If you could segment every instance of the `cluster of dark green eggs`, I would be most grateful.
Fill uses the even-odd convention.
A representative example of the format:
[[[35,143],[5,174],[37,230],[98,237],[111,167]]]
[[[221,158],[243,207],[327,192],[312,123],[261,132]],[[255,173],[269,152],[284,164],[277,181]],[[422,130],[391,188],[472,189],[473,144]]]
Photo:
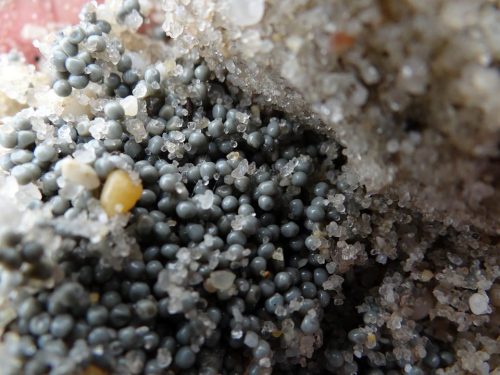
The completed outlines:
[[[53,88],[56,94],[63,97],[69,96],[73,89],[84,89],[90,81],[95,82],[99,82],[103,79],[104,73],[102,68],[97,64],[93,63],[93,59],[90,53],[86,51],[79,52],[78,44],[84,40],[88,43],[93,45],[95,51],[101,52],[106,49],[106,42],[102,35],[104,33],[108,33],[111,29],[110,25],[105,21],[101,21],[90,31],[85,31],[79,27],[75,28],[70,34],[60,41],[60,47],[53,52],[53,62],[54,66],[57,71],[57,80],[53,83]]]
[[[56,157],[57,153],[56,149],[48,145],[42,145],[36,146],[36,134],[32,129],[30,122],[25,120],[20,120],[13,123],[15,131],[7,133],[2,133],[0,137],[0,145],[6,148],[13,149],[11,153],[2,155],[0,159],[0,167],[6,171],[10,171],[20,184],[26,184],[39,178],[42,174],[42,168],[47,165]]]
[[[53,51],[52,62],[57,73],[53,88],[56,94],[62,97],[66,97],[70,95],[73,89],[84,89],[91,82],[102,83],[104,76],[104,70],[100,65],[95,63],[95,57],[92,56],[92,52],[98,53],[107,50],[107,41],[105,37],[111,30],[111,26],[107,21],[95,19],[95,14],[87,14],[88,23],[85,24],[85,30],[77,26],[59,41],[59,46]],[[132,61],[128,55],[123,55],[116,66],[119,72],[123,73],[121,81],[117,75],[106,76],[106,84],[111,93],[115,92],[118,97],[125,97],[130,94],[129,87],[138,81],[138,74],[132,69]],[[128,0],[123,3],[117,18],[123,20],[133,10],[140,11],[138,0]],[[88,49],[82,51],[79,47],[84,42]]]
[[[2,158],[2,168],[10,171],[21,185],[36,181],[56,217],[71,217],[85,209],[93,194],[87,191],[72,200],[59,196],[57,161],[72,153],[77,145],[91,143],[97,158],[90,164],[103,182],[113,170],[126,165],[140,176],[144,190],[131,215],[127,230],[141,247],[140,257],[125,260],[120,270],[101,262],[102,246],[74,236],[65,237],[57,260],[66,277],[53,288],[25,298],[18,306],[17,317],[9,329],[20,334],[19,356],[24,374],[70,374],[96,366],[111,372],[138,374],[220,374],[318,373],[340,371],[344,363],[341,351],[329,347],[315,354],[313,366],[302,368],[299,364],[304,357],[300,349],[287,354],[290,332],[298,340],[308,335],[319,349],[325,310],[331,306],[331,292],[323,287],[330,275],[318,254],[314,231],[322,229],[328,222],[345,220],[345,214],[336,210],[327,197],[347,190],[345,183],[326,180],[323,165],[333,168],[335,156],[328,152],[328,141],[264,107],[257,117],[246,107],[240,106],[238,92],[217,82],[202,60],[193,66],[186,62],[182,75],[166,81],[153,65],[142,71],[134,70],[132,59],[123,49],[114,70],[109,72],[98,56],[107,48],[104,36],[112,30],[109,24],[89,14],[85,21],[63,37],[54,48],[52,61],[56,70],[53,88],[57,95],[65,97],[93,82],[103,86],[107,101],[100,115],[107,125],[105,139],[93,139],[86,127],[46,118],[55,128],[70,125],[71,144],[38,142],[29,120],[15,120],[14,132],[2,136],[1,144],[13,150]],[[35,241],[27,242],[12,234],[0,250],[0,261],[7,269],[20,269],[25,263],[34,269],[42,269],[43,248]],[[140,83],[148,89],[142,98],[146,104],[148,120],[144,122],[145,136],[138,142],[125,124],[127,117],[119,99],[131,95]],[[162,280],[164,274],[176,270],[185,270],[173,292]],[[364,333],[352,329],[347,336],[347,346],[365,341]],[[175,135],[181,157],[164,145]],[[177,95],[174,85],[184,85],[191,94],[185,99]],[[125,3],[121,17],[137,7],[133,0]],[[212,280],[218,270],[223,272],[223,288]],[[198,127],[189,124],[206,120],[206,126]],[[282,326],[285,320],[294,324],[291,330]],[[371,374],[385,373],[374,369]]]

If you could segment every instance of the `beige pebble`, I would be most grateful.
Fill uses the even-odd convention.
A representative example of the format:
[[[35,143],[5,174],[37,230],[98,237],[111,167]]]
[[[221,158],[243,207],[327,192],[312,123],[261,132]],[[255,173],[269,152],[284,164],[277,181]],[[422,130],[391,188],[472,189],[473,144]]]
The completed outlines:
[[[100,201],[103,208],[110,217],[120,213],[125,213],[132,209],[140,198],[143,190],[141,183],[134,181],[126,171],[120,170],[112,171],[107,178],[101,193]]]
[[[429,282],[434,276],[433,272],[429,270],[425,269],[427,270],[422,271],[421,276],[421,280],[424,282]]]
[[[412,319],[416,320],[420,320],[426,318],[429,314],[431,310],[434,306],[434,300],[432,295],[429,291],[425,291],[421,296],[416,297],[414,304],[413,309]]]
[[[474,315],[481,315],[486,314],[490,311],[489,306],[489,299],[487,295],[483,293],[473,293],[469,298],[469,306],[471,310]]]
[[[490,291],[490,298],[493,306],[498,307],[500,307],[500,285],[498,284],[494,284]]]
[[[92,167],[86,164],[80,162],[74,159],[68,158],[63,160],[61,166],[61,171],[62,175],[66,180],[78,185],[82,186],[89,190],[93,190],[100,186],[100,181],[95,171]]]
[[[121,100],[120,103],[122,106],[124,110],[126,116],[133,116],[137,115],[138,111],[138,101],[136,97],[132,96],[127,96],[127,97]]]
[[[236,275],[230,271],[222,270],[213,271],[210,276],[207,280],[207,286],[217,290],[223,291],[227,290],[231,288],[236,278]]]

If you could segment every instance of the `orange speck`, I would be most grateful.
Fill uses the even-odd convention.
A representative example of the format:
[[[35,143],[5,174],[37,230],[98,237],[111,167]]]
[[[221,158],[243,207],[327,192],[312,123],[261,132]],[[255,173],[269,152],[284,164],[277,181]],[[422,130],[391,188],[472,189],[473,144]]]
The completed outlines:
[[[277,338],[281,336],[284,333],[280,330],[274,330],[276,331],[272,331],[272,333],[271,333],[273,337]]]
[[[375,347],[376,343],[376,336],[372,333],[370,332],[367,336],[366,344],[368,348],[372,348]]]
[[[354,37],[344,32],[340,31],[339,31],[332,34],[330,42],[332,50],[333,51],[337,53],[342,53],[346,51],[353,45],[355,41]]]
[[[99,293],[95,293],[97,292],[93,293],[90,293],[90,299],[92,303],[97,303],[99,300],[99,295],[100,297]]]
[[[85,369],[81,374],[82,375],[108,375],[108,372],[94,365],[91,365]]]

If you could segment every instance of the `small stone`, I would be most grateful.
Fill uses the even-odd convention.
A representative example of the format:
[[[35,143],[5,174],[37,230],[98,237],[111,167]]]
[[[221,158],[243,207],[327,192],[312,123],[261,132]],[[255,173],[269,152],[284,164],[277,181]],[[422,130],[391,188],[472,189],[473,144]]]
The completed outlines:
[[[71,182],[84,187],[89,190],[93,190],[100,186],[100,181],[94,169],[88,165],[77,161],[73,159],[69,158],[63,161],[61,167],[61,172],[63,177],[67,180]]]
[[[138,112],[138,102],[136,97],[134,96],[127,96],[127,97],[121,100],[120,103],[124,110],[126,116],[136,116]]]
[[[489,299],[487,295],[482,293],[475,293],[469,297],[469,306],[471,310],[474,315],[481,315],[486,314],[490,312],[489,303]]]
[[[137,118],[133,118],[128,120],[127,119],[125,127],[128,132],[134,137],[135,142],[139,143],[143,141],[147,136],[148,134],[143,122]],[[128,112],[131,113],[133,112]]]
[[[229,19],[232,22],[236,25],[244,27],[254,25],[258,23],[262,18],[264,14],[265,6],[264,0],[255,0],[251,1],[243,0],[231,0],[227,2],[227,9],[225,9],[225,14]]]
[[[134,30],[135,30],[139,29],[143,22],[143,19],[141,15],[138,11],[134,9],[125,17],[124,24],[128,27]]]
[[[132,91],[134,97],[139,98],[145,98],[148,94],[148,89],[147,85],[145,81],[139,81]]]
[[[200,205],[202,209],[209,209],[212,207],[214,200],[214,195],[212,191],[211,190],[207,190],[204,194],[200,195],[199,199]]]
[[[423,282],[429,282],[434,276],[433,272],[429,270],[425,269],[427,270],[422,271],[420,277]]]
[[[236,279],[236,275],[230,271],[222,270],[212,272],[207,282],[210,286],[217,290],[222,291],[229,290],[233,284],[235,279]]]
[[[110,217],[120,213],[125,213],[135,206],[135,205],[140,198],[143,190],[141,183],[134,181],[126,171],[120,170],[116,170],[111,172],[105,182],[100,199],[102,207]]]

